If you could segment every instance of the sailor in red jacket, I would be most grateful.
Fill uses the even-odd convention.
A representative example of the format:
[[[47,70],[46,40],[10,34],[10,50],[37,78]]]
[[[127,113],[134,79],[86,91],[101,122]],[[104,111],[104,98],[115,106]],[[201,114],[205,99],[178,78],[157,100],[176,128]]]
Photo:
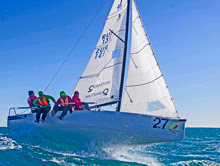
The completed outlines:
[[[71,98],[69,96],[68,97],[64,91],[61,91],[60,94],[60,98],[59,98],[54,106],[54,107],[51,113],[53,117],[58,111],[62,111],[62,113],[59,117],[60,120],[62,120],[65,115],[66,115],[68,111],[71,113],[72,113],[72,107],[74,107],[70,104],[66,104],[69,103],[71,103]]]
[[[38,112],[37,111],[38,108],[34,107],[34,106],[33,103],[34,100],[37,99],[37,98],[34,93],[34,91],[29,91],[29,93],[28,91],[29,97],[27,101],[30,107],[33,107],[33,108],[31,108],[32,113]],[[40,106],[38,102],[37,104],[39,106]]]
[[[74,95],[72,99],[72,103],[73,101],[75,103],[75,107],[74,110],[84,110],[85,109],[90,111],[89,105],[87,103],[81,102],[81,101],[79,97],[79,93],[80,92],[76,91],[75,90]]]

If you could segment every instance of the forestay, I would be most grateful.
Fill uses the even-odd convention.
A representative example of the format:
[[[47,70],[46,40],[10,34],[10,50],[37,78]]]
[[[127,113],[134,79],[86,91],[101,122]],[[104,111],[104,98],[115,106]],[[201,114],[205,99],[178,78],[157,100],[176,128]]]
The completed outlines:
[[[149,41],[137,8],[136,4],[134,0],[132,0],[132,31],[131,42],[130,59],[128,72],[127,77],[122,108],[121,112],[126,112],[143,114],[174,118],[179,118],[178,114],[176,110],[169,91],[155,57]]]
[[[122,65],[124,50],[124,43],[109,30],[110,29],[116,34],[123,40],[125,40],[126,24],[127,0],[115,0],[115,1],[109,14],[104,28],[99,40],[91,57],[88,64],[85,69],[80,78],[74,90],[75,91],[79,91],[81,100],[85,102],[90,102],[103,103],[117,101],[119,100],[119,88],[121,79]]]

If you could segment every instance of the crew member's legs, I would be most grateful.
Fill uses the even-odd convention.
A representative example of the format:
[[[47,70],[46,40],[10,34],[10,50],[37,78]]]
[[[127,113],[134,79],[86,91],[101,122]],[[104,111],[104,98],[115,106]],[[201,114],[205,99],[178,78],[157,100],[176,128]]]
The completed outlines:
[[[50,111],[51,107],[46,107],[42,109],[44,110],[43,111],[42,120],[45,121],[46,116],[49,111]]]
[[[36,121],[39,122],[40,116],[43,111],[43,108],[39,108],[37,111],[36,116]]]
[[[84,103],[83,101],[82,105],[79,106],[79,108],[84,108],[89,111],[90,111],[90,109],[88,103]]]
[[[70,108],[68,109],[71,114],[73,112],[72,108]]]
[[[64,106],[63,109],[62,113],[59,118],[62,119],[67,113],[70,109],[69,106]]]
[[[55,106],[54,109],[54,116],[58,111],[62,111],[64,109],[60,106]]]
[[[37,107],[31,107],[31,112],[33,113],[37,113],[38,109]]]

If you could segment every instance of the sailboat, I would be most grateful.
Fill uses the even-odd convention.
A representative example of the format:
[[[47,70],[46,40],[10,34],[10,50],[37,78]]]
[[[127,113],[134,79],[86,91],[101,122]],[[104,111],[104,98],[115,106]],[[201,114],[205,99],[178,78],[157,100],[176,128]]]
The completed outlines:
[[[93,111],[74,111],[61,120],[48,114],[45,123],[39,124],[34,123],[35,118],[35,114],[16,114],[15,108],[11,108],[8,117],[8,128],[21,128],[33,126],[37,129],[46,131],[48,130],[61,131],[69,134],[69,137],[80,134],[89,136],[115,140],[123,142],[127,144],[144,145],[144,144],[179,141],[184,139],[185,131],[185,119],[180,119],[169,90],[159,66],[151,46],[136,4],[135,0],[115,0],[106,21],[104,28],[93,53],[74,90],[72,95],[73,97],[74,91],[79,91],[81,100],[90,103],[90,107]],[[130,40],[130,54],[127,53],[129,45]],[[126,66],[126,60],[130,60],[127,68]],[[15,115],[10,115],[13,109]],[[129,40],[129,28],[131,33]]]

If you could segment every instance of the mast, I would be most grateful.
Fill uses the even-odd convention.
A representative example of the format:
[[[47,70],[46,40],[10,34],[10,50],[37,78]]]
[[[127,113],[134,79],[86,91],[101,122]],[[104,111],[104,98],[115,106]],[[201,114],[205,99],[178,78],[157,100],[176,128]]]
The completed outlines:
[[[119,99],[117,111],[120,112],[121,105],[122,99],[123,90],[124,82],[125,71],[126,63],[127,50],[128,38],[129,26],[129,22],[130,6],[130,0],[127,0],[127,13],[126,24],[126,28],[125,43],[124,51],[123,62],[122,67],[121,82],[119,92]]]

